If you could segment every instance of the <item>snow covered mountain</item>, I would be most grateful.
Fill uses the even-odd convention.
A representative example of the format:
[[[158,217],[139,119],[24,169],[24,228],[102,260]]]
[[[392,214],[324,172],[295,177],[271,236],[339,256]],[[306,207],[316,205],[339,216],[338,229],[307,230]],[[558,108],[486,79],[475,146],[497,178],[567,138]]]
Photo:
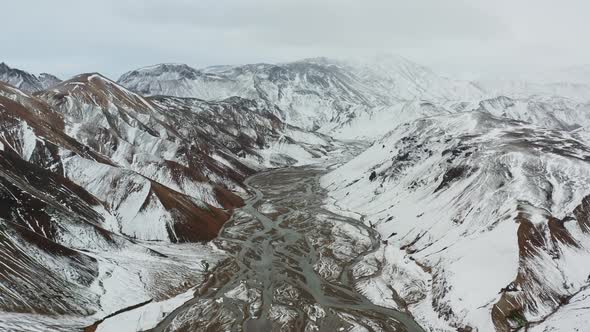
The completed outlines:
[[[456,110],[472,110],[485,112],[500,117],[523,121],[541,126],[546,128],[570,131],[582,127],[590,128],[590,104],[586,103],[580,103],[570,99],[562,97],[543,97],[539,96],[523,99],[515,99],[502,96],[483,100],[478,102],[477,105],[471,105],[467,103],[462,103],[455,106]]]
[[[3,62],[0,65],[0,81],[4,82],[16,87],[25,92],[33,92],[46,89],[62,81],[51,74],[43,73],[38,76],[31,74],[21,70],[12,68]]]
[[[163,97],[150,100],[131,92],[98,74],[83,74],[41,92],[34,97],[7,85],[0,84],[0,94],[9,100],[20,116],[12,126],[6,128],[5,143],[20,153],[22,158],[58,173],[82,187],[105,203],[105,208],[115,216],[106,229],[139,239],[177,242],[205,240],[213,238],[229,215],[221,209],[231,209],[242,204],[242,200],[233,192],[246,193],[242,182],[246,176],[261,168],[315,162],[322,158],[334,143],[327,137],[317,134],[312,134],[284,124],[268,111],[259,108],[256,102],[235,98],[217,103],[195,100]],[[50,141],[52,148],[37,147],[38,142]],[[201,226],[194,224],[197,220],[205,223]]]
[[[165,64],[134,70],[123,75],[117,82],[133,91],[146,95],[169,95],[181,97],[192,97],[209,100],[224,99],[233,96],[253,99],[265,104],[283,121],[307,129],[317,129],[323,126],[340,124],[373,108],[393,105],[401,101],[421,99],[434,100],[460,100],[477,98],[483,95],[482,91],[469,82],[456,81],[441,77],[426,68],[399,57],[383,56],[367,61],[342,61],[323,58],[316,58],[281,64],[255,64],[239,66],[218,66],[197,70],[184,65]]]
[[[150,167],[146,165],[154,162],[159,158],[167,162],[175,161],[175,168],[190,168],[192,173],[202,168],[200,176],[215,177],[229,188],[239,190],[241,180],[254,169],[263,165],[287,165],[297,163],[297,156],[289,157],[272,148],[280,139],[290,141],[293,146],[307,145],[306,152],[300,156],[310,159],[321,156],[321,150],[331,144],[330,138],[317,134],[307,134],[300,129],[286,125],[272,115],[270,110],[254,101],[238,98],[231,98],[217,102],[205,102],[201,100],[165,97],[144,98],[97,74],[88,74],[79,76],[39,95],[39,97],[46,100],[68,118],[70,123],[67,129],[72,135],[95,149],[112,157],[117,163],[128,166],[148,177],[156,177],[162,183],[178,182],[172,178],[167,180],[165,175],[147,174],[152,169],[162,173],[162,167]],[[93,142],[98,137],[93,131],[98,125],[112,133],[103,135],[105,141]],[[176,183],[173,187],[182,189],[182,184]],[[264,152],[266,159],[261,157],[257,151]],[[253,158],[257,160],[253,163],[247,161]],[[315,147],[320,152],[312,151]],[[88,111],[95,108],[95,112]],[[151,155],[148,159],[145,154]]]
[[[2,85],[0,90],[7,97],[2,104],[7,115],[2,128],[3,145],[18,154],[25,161],[63,176],[85,189],[103,203],[105,209],[109,212],[108,223],[102,226],[107,230],[142,240],[192,241],[209,239],[215,236],[217,231],[228,217],[227,213],[222,210],[240,205],[241,199],[228,191],[222,184],[202,184],[205,188],[190,195],[186,195],[155,180],[142,175],[126,165],[117,163],[116,159],[105,153],[105,149],[100,145],[94,146],[82,143],[65,133],[69,126],[68,117],[48,105],[13,88]],[[39,109],[31,110],[23,105],[30,104],[40,105]],[[120,143],[114,139],[106,144]],[[11,92],[15,98],[16,102],[10,99]],[[208,181],[200,178],[199,184]]]
[[[47,73],[35,76],[0,63],[0,93],[0,256],[0,330],[46,329],[58,320],[60,329],[80,329],[126,308],[148,303],[144,320],[155,326],[164,310],[189,301],[209,270],[207,264],[221,258],[215,248],[201,243],[214,238],[251,192],[244,180],[255,172],[277,167],[318,164],[339,153],[347,138],[375,141],[369,149],[345,164],[337,166],[320,180],[329,195],[326,206],[338,213],[357,217],[380,233],[382,244],[351,268],[357,289],[376,304],[407,312],[427,331],[510,331],[522,328],[541,332],[582,329],[590,322],[590,269],[586,263],[590,257],[590,111],[586,81],[561,83],[552,90],[545,85],[507,86],[502,89],[445,78],[401,57],[384,56],[366,60],[307,59],[291,63],[212,67],[197,70],[185,65],[163,64],[131,71],[115,82],[97,73],[82,74],[63,82]]]
[[[483,96],[485,92],[472,82],[452,79],[442,76],[423,66],[396,55],[379,55],[372,57],[336,62],[355,74],[363,84],[373,91],[378,91],[378,94],[386,98],[389,105],[398,100],[407,101],[420,100],[441,102],[451,100],[469,100]],[[325,58],[319,58],[330,63]]]
[[[504,96],[497,96],[492,98],[486,98],[474,101],[455,101],[439,102],[413,101],[401,102],[391,106],[377,107],[350,118],[346,121],[325,126],[321,131],[327,133],[336,138],[351,139],[367,139],[372,140],[377,139],[384,135],[401,123],[421,118],[470,111],[484,112],[499,117],[527,122],[552,129],[569,131],[576,130],[585,130],[590,127],[590,104],[578,102],[568,98],[555,96],[551,97],[536,96],[525,98],[511,98]]]
[[[62,82],[62,80],[55,76],[47,73],[42,73],[37,76],[37,77],[40,83],[40,89],[38,90],[45,90],[50,88],[56,85],[61,82]]]
[[[379,303],[409,311],[428,331],[451,330],[509,331],[524,326],[543,329],[545,320],[561,312],[569,313],[570,299],[583,298],[589,283],[590,269],[585,263],[590,257],[589,215],[590,147],[574,133],[551,129],[491,114],[481,109],[418,119],[400,125],[359,156],[323,178],[323,185],[328,189],[336,207],[365,215],[365,221],[380,232],[387,246],[358,267],[360,273],[368,273],[376,261],[386,266],[384,274],[369,276],[356,286]],[[390,300],[393,291],[400,295],[401,301]],[[571,304],[579,307],[588,300],[579,300]],[[584,319],[570,325],[582,328]]]

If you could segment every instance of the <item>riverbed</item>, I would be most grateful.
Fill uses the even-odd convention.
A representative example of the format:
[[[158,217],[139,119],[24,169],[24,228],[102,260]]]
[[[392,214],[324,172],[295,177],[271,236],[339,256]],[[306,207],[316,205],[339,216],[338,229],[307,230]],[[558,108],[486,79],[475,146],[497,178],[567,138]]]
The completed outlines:
[[[379,234],[359,220],[336,214],[324,208],[326,193],[319,184],[319,178],[328,171],[329,165],[281,168],[259,173],[247,179],[246,183],[253,192],[243,208],[237,209],[213,244],[229,257],[211,270],[205,282],[198,288],[193,298],[166,316],[153,331],[388,331],[423,331],[410,316],[403,312],[373,304],[354,287],[353,267],[366,256],[378,250],[382,244]],[[380,273],[379,266],[374,273]]]

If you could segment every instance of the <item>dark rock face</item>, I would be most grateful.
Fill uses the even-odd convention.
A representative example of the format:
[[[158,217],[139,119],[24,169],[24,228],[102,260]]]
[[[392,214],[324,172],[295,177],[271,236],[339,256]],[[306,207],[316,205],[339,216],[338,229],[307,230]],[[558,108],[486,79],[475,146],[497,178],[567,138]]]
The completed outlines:
[[[369,177],[370,182],[371,181],[374,181],[376,179],[377,175],[375,171],[372,171],[372,172]]]
[[[464,166],[458,166],[456,167],[452,167],[447,170],[443,176],[443,178],[439,186],[435,189],[435,193],[449,186],[452,182],[457,180],[464,176],[468,173],[468,167]]]

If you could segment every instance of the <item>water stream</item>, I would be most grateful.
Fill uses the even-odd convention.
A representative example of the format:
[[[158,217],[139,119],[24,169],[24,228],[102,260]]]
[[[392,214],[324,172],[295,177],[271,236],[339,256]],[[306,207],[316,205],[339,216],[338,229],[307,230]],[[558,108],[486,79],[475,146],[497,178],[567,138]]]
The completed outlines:
[[[380,249],[381,243],[379,234],[373,229],[354,219],[335,214],[322,207],[326,194],[319,184],[319,177],[327,172],[326,168],[309,166],[278,169],[260,173],[249,178],[245,183],[252,188],[253,194],[244,207],[237,210],[213,244],[230,256],[211,271],[207,279],[192,299],[168,315],[153,331],[350,331],[423,331],[408,314],[375,305],[355,289],[352,268],[363,256]]]

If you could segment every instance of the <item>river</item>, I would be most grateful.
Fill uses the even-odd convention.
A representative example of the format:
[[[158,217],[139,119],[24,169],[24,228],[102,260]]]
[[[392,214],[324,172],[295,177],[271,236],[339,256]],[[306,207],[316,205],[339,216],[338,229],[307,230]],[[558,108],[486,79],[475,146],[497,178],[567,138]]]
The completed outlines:
[[[215,246],[227,253],[228,257],[212,270],[193,298],[165,317],[153,331],[243,331],[251,332],[268,331],[423,331],[408,314],[375,305],[355,289],[352,267],[365,256],[379,249],[382,240],[377,232],[360,221],[332,213],[323,207],[326,193],[319,184],[319,178],[327,172],[328,167],[306,166],[277,169],[260,173],[248,178],[246,182],[253,194],[244,207],[237,210],[214,242]]]

